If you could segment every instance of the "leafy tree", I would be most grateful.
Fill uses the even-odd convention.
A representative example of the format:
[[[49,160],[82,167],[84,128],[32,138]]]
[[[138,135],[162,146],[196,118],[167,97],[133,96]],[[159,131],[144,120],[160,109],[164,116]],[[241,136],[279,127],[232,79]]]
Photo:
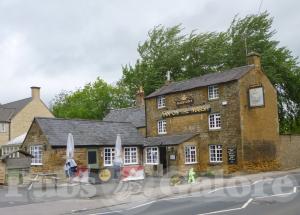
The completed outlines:
[[[298,59],[292,55],[291,51],[284,47],[279,47],[279,41],[274,40],[273,37],[276,31],[272,29],[273,18],[266,12],[258,15],[250,15],[243,18],[235,17],[228,29],[224,32],[218,32],[198,33],[194,31],[187,35],[183,34],[182,26],[178,25],[168,28],[161,26],[157,26],[149,32],[147,40],[143,43],[138,45],[138,52],[140,56],[134,65],[125,65],[123,68],[123,77],[119,84],[128,88],[132,97],[140,85],[143,86],[146,94],[149,94],[164,84],[166,71],[172,71],[172,78],[175,80],[181,80],[188,79],[193,77],[234,67],[241,66],[246,64],[246,53],[252,51],[259,52],[262,56],[262,68],[276,88],[278,92],[278,99],[280,123],[281,132],[300,132],[300,93],[297,91],[300,86],[300,69],[298,63]]]
[[[56,96],[52,103],[52,111],[56,117],[65,118],[97,119],[102,119],[110,108],[118,108],[127,107],[131,105],[132,101],[126,92],[127,92],[126,88],[119,86],[115,87],[106,83],[101,79],[98,78],[94,83],[90,83],[85,85],[82,89],[79,89],[73,92],[62,92]]]

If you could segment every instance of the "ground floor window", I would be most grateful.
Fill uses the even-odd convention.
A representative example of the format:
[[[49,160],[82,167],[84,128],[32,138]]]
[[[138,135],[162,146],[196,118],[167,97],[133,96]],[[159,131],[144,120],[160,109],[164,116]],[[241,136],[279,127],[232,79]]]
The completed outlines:
[[[125,147],[124,150],[124,164],[136,164],[138,163],[137,152],[137,147]]]
[[[188,164],[192,164],[197,162],[196,155],[196,146],[185,146],[185,163]]]
[[[157,164],[159,163],[158,154],[158,147],[147,147],[146,150],[146,163],[149,164]]]
[[[35,157],[32,158],[31,166],[32,165],[42,165],[42,145],[33,145],[35,146],[30,146],[30,154]]]
[[[113,163],[115,156],[115,148],[104,148],[104,166],[112,166],[113,164]]]
[[[213,163],[219,163],[223,161],[222,156],[222,145],[211,145],[209,146],[210,156],[210,162]]]

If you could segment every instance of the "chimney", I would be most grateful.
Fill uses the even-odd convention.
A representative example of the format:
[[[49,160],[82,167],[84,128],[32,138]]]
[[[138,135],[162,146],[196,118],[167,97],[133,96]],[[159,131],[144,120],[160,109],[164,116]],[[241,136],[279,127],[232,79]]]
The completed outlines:
[[[255,65],[256,68],[261,69],[261,55],[255,52],[250,52],[247,56],[247,61],[248,65]]]
[[[32,86],[31,89],[32,94],[32,98],[33,100],[40,99],[40,87]]]
[[[167,71],[166,76],[167,78],[165,84],[167,84],[171,83],[171,71]]]
[[[141,107],[145,105],[144,98],[144,91],[142,86],[140,86],[140,87],[136,94],[136,105],[137,107]]]

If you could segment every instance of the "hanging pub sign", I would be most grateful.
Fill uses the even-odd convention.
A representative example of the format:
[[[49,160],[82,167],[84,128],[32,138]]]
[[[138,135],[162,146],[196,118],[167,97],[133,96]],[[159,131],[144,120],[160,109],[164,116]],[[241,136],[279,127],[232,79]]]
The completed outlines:
[[[236,147],[228,147],[227,150],[228,160],[228,164],[237,164],[237,151]]]
[[[263,88],[262,86],[259,86],[255,87],[251,87],[249,90],[249,103],[250,107],[260,107],[264,106],[264,95]]]
[[[162,118],[164,118],[176,116],[191,114],[193,114],[205,112],[209,112],[210,110],[210,105],[206,104],[205,105],[195,106],[186,108],[182,108],[174,110],[170,110],[164,111],[162,113]]]
[[[194,103],[194,101],[192,97],[190,96],[182,95],[184,96],[180,96],[182,97],[176,99],[175,101],[177,106],[185,105],[189,105]]]

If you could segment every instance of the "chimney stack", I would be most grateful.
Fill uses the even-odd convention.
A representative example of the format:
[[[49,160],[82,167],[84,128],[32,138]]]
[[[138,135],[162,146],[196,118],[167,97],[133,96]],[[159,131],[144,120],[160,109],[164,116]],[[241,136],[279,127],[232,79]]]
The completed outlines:
[[[144,98],[144,91],[142,86],[140,86],[140,87],[136,94],[136,106],[139,107],[143,107],[145,105]]]
[[[171,83],[171,71],[167,71],[166,76],[167,79],[166,80],[165,84],[167,84]]]
[[[40,87],[32,86],[31,88],[32,96],[32,100],[40,99]]]
[[[250,52],[247,56],[247,61],[248,65],[255,65],[256,68],[261,69],[261,55],[255,52]]]

